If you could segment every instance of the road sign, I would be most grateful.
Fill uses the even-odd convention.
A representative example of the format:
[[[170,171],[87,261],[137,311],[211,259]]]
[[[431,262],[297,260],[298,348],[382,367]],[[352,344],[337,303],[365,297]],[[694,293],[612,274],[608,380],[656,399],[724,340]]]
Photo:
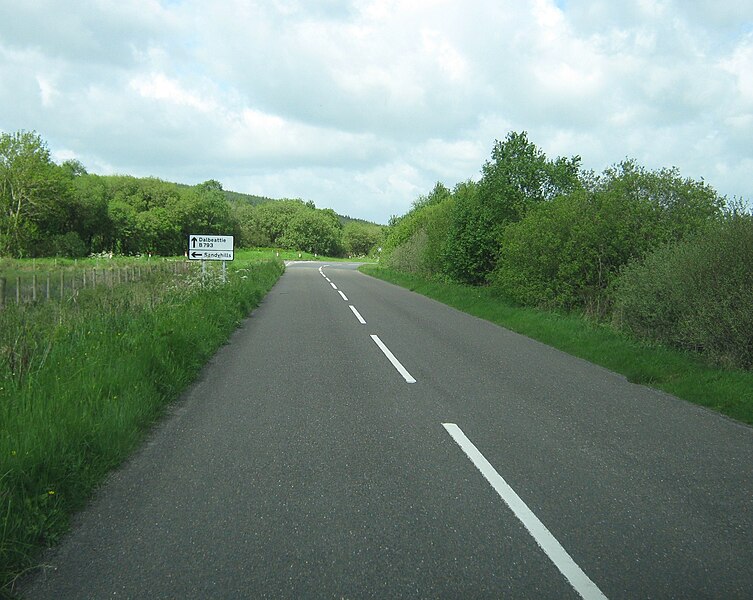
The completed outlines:
[[[189,244],[188,253],[189,260],[201,260],[230,261],[234,260],[233,236],[215,235],[191,234],[188,239]]]

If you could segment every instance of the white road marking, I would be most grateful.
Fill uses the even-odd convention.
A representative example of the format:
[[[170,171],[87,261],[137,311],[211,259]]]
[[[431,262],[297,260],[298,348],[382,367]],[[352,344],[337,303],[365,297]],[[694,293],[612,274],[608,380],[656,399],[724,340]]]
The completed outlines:
[[[330,282],[330,286],[331,285],[333,289],[337,290],[338,289],[334,283]]]
[[[606,596],[601,591],[580,568],[556,539],[516,493],[499,474],[456,424],[450,423],[443,423],[444,427],[498,494],[523,524],[538,544],[564,576],[579,595],[586,600],[606,600]]]
[[[372,334],[371,337],[400,374],[401,374],[407,383],[416,383],[416,381],[397,359],[385,344],[380,340],[378,336]]]
[[[365,325],[367,323],[366,322],[355,307],[352,305],[349,306],[350,309],[354,314],[360,323]]]
[[[343,301],[344,299],[347,303],[348,299],[344,293],[342,291],[338,290],[339,293],[343,299]]]

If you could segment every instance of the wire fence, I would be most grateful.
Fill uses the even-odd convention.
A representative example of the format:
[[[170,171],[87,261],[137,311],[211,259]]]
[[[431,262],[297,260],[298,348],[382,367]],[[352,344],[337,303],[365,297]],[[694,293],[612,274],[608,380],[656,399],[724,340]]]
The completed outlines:
[[[0,309],[10,304],[20,305],[39,302],[63,301],[75,298],[80,291],[88,288],[109,287],[141,281],[156,274],[174,273],[176,275],[188,273],[194,266],[188,262],[180,260],[139,265],[62,269],[47,271],[28,271],[11,274],[0,273]]]

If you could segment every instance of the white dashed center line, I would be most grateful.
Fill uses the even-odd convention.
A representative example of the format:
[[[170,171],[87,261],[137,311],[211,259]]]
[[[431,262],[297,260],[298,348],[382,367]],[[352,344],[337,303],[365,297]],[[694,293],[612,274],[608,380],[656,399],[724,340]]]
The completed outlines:
[[[456,424],[443,422],[443,426],[497,493],[523,524],[537,543],[560,571],[579,595],[586,600],[606,600],[606,597],[574,561],[558,541],[481,453]]]
[[[416,383],[416,380],[411,375],[403,366],[384,343],[380,340],[378,336],[372,334],[371,337],[396,369],[403,377],[407,383]]]
[[[366,322],[355,307],[352,305],[348,306],[360,323],[365,325],[367,323]]]

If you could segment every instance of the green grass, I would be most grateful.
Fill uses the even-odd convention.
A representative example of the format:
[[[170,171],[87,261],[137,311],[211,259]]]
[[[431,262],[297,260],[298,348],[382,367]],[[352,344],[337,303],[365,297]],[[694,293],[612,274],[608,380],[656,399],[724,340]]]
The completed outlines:
[[[184,257],[155,257],[140,256],[136,257],[115,255],[111,258],[103,255],[77,259],[56,257],[48,258],[24,259],[0,258],[0,273],[22,273],[36,271],[52,271],[60,269],[99,268],[117,267],[143,265],[149,263],[161,263],[166,261],[183,260]]]
[[[68,527],[70,515],[82,506],[106,474],[132,452],[148,429],[196,376],[203,365],[277,280],[283,270],[282,261],[235,260],[228,269],[228,282],[222,285],[218,266],[212,265],[205,279],[194,268],[186,274],[155,273],[142,281],[81,291],[75,301],[6,306],[0,314],[0,596],[11,596],[14,578],[36,565],[41,548],[55,543]]]
[[[742,422],[753,424],[753,372],[718,368],[699,356],[636,340],[606,325],[595,323],[578,315],[569,315],[513,306],[494,295],[490,289],[428,280],[372,265],[366,265],[360,268],[365,273],[401,286],[473,315],[487,320],[624,375],[632,382],[647,385],[700,405],[711,408]]]
[[[61,270],[90,269],[94,268],[103,269],[112,267],[141,266],[149,263],[156,264],[177,260],[184,260],[184,256],[168,257],[154,256],[150,257],[144,256],[133,257],[114,255],[111,259],[106,256],[95,256],[81,259],[59,258],[20,259],[0,258],[0,275],[8,277],[24,274],[28,274],[35,271],[46,272]],[[372,263],[376,262],[374,258],[368,257],[351,258],[318,256],[311,253],[272,248],[236,248],[234,252],[235,260],[227,263],[240,262],[251,260],[299,260],[337,262],[359,262]],[[220,265],[220,261],[206,261],[211,265]],[[196,265],[201,261],[190,261]]]
[[[262,258],[269,259],[278,258],[281,260],[295,260],[314,261],[337,262],[353,262],[374,263],[375,259],[367,257],[350,258],[336,257],[327,257],[320,255],[316,256],[312,253],[270,248],[254,248],[250,249],[235,250],[235,256],[245,259],[254,258]]]

